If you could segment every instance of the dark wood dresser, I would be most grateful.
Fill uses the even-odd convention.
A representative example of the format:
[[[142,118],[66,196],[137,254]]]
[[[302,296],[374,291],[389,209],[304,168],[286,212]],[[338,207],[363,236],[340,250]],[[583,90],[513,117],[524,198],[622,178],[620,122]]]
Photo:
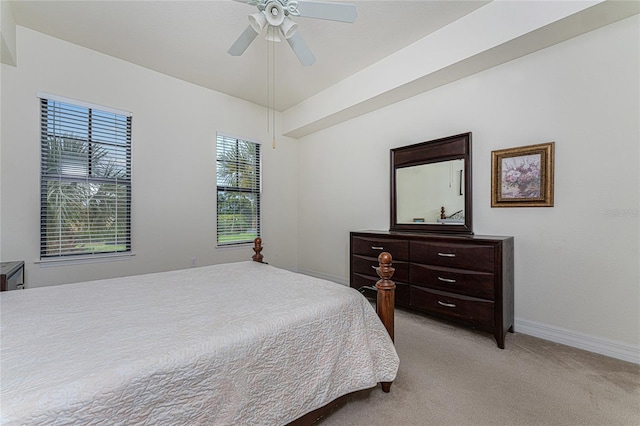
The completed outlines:
[[[513,237],[495,236],[426,234],[378,231],[350,232],[350,286],[356,288],[375,285],[378,278],[374,268],[378,265],[377,256],[384,250],[392,255],[395,272],[392,278],[396,284],[396,305],[434,315],[492,333],[499,347],[503,349],[507,331],[513,332],[514,310],[514,290]]]

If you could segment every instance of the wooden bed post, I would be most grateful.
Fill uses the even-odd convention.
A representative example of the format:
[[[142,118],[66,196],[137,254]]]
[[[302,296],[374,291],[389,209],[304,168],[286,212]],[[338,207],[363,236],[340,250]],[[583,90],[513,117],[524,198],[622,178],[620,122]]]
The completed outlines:
[[[396,284],[390,280],[395,270],[392,266],[392,256],[387,252],[383,252],[378,257],[379,265],[376,269],[377,273],[381,279],[376,283],[377,295],[377,309],[378,315],[388,332],[393,342],[394,340],[394,318],[395,292]],[[392,382],[380,382],[383,392],[389,392]]]
[[[383,252],[378,257],[380,266],[375,269],[381,279],[376,283],[377,295],[377,308],[378,314],[393,342],[394,338],[394,318],[395,290],[396,286],[394,282],[390,280],[395,270],[392,266],[392,256],[387,252]]]
[[[262,244],[262,240],[260,237],[256,237],[254,241],[254,245],[253,249],[255,253],[252,257],[253,261],[262,263],[263,261],[263,255],[261,254],[262,248],[263,250]]]

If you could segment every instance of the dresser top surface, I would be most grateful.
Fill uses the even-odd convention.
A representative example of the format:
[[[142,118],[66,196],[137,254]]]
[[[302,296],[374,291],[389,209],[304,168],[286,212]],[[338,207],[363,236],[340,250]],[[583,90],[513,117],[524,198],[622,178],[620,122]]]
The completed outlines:
[[[485,240],[502,241],[512,239],[514,238],[511,236],[479,235],[454,234],[438,233],[423,233],[403,232],[380,230],[361,230],[357,231],[351,231],[352,234],[367,235],[381,235],[393,237],[412,239],[422,239],[426,238],[433,239],[454,240],[463,242],[464,241]]]

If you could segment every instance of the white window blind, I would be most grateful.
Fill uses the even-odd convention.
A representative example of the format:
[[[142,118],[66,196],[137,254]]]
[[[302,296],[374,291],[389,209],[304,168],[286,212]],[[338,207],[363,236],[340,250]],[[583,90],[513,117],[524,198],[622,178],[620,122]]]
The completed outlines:
[[[86,256],[109,253],[131,253],[131,116],[82,104],[80,105],[42,97],[40,101],[41,113],[41,258],[58,258],[77,255]]]
[[[261,181],[260,170],[260,145],[257,143],[218,134],[217,139],[217,159],[216,163],[217,179],[217,246],[248,243],[260,236],[261,197],[260,188]]]

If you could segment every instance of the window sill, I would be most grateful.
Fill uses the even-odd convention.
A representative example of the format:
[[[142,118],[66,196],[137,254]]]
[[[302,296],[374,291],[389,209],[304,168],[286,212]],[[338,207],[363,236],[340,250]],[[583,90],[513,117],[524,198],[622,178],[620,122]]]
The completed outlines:
[[[109,262],[129,260],[136,254],[131,252],[129,253],[107,254],[88,256],[71,256],[62,258],[46,259],[41,259],[33,262],[41,267],[50,267],[74,265],[85,264]]]
[[[227,244],[223,245],[216,245],[215,247],[218,251],[218,249],[223,250],[228,250],[241,249],[246,250],[248,246],[249,247],[253,247],[255,243],[251,242],[246,242],[248,243]]]

